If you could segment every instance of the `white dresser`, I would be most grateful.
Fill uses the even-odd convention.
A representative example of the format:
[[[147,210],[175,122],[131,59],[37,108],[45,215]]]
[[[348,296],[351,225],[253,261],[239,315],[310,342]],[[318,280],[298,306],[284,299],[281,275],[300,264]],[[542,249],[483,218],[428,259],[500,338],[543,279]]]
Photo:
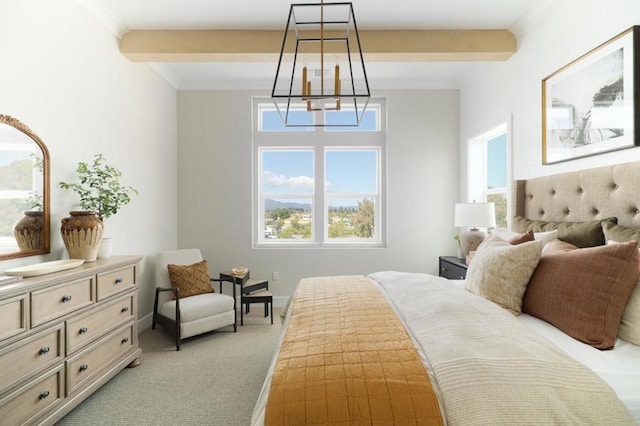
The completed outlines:
[[[0,286],[0,423],[10,425],[33,424],[53,424],[125,367],[139,365],[141,353],[138,343],[137,328],[137,302],[140,256],[116,256],[84,264],[74,269],[24,279],[17,283]]]

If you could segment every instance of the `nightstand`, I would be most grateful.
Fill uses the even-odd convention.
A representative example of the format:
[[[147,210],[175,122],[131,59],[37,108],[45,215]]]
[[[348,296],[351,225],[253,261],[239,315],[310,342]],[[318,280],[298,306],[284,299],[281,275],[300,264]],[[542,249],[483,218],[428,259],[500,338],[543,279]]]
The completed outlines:
[[[465,279],[468,265],[466,264],[464,259],[461,259],[455,256],[439,256],[439,276],[444,277],[448,279]]]

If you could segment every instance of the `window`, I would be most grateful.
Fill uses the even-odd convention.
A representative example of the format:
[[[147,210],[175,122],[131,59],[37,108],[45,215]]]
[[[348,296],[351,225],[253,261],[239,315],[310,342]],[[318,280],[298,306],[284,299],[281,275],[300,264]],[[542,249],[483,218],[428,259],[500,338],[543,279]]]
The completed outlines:
[[[508,185],[509,180],[508,173],[509,166],[508,161],[508,148],[507,125],[504,124],[470,141],[468,148],[469,156],[468,160],[469,168],[468,178],[469,184],[469,200],[483,201],[495,203],[496,215],[496,225],[500,227],[508,227],[508,208],[510,200]]]
[[[297,121],[310,127],[283,127],[276,108],[267,100],[257,98],[254,102],[255,126],[253,133],[254,159],[254,245],[263,247],[294,246],[381,246],[384,240],[383,199],[385,136],[380,118],[383,111],[383,101],[370,102],[360,127],[337,128],[327,127],[313,127],[314,115],[323,112],[308,113],[303,109]],[[327,112],[327,120],[339,122],[342,111]]]

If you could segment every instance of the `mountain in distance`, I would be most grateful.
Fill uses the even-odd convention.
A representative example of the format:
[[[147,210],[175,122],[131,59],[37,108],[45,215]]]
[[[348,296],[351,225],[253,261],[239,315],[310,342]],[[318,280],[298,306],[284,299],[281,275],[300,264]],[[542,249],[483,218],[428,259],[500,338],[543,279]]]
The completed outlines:
[[[298,210],[307,211],[311,210],[311,204],[300,203],[290,202],[283,202],[271,199],[265,199],[265,210],[269,211],[281,208],[288,208],[294,210]],[[358,210],[358,206],[357,205],[353,206],[345,206],[346,209],[354,210]]]
[[[269,211],[281,208],[286,208],[298,210],[306,211],[311,209],[311,204],[307,204],[291,202],[283,202],[271,199],[267,199],[265,202],[265,211]]]

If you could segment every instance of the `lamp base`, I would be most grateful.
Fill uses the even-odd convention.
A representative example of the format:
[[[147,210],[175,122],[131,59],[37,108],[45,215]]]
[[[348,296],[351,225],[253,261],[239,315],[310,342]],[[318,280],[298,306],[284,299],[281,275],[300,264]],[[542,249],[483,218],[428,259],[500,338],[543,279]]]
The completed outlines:
[[[485,239],[487,235],[485,232],[475,229],[470,229],[472,230],[465,231],[460,234],[460,244],[462,253],[465,257],[468,256],[470,251],[475,251],[480,244]]]

